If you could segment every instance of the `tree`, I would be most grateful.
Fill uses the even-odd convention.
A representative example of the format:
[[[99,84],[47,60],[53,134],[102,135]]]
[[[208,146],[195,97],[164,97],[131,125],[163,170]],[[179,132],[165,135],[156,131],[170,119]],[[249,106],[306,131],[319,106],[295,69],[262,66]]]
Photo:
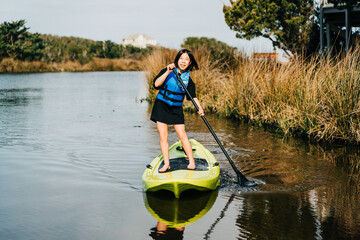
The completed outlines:
[[[315,19],[314,12],[314,0],[242,0],[234,1],[230,0],[231,6],[223,5],[223,11],[227,25],[233,30],[237,32],[236,37],[240,38],[244,38],[248,40],[258,37],[263,37],[270,40],[273,46],[284,50],[287,55],[291,57],[291,53],[302,53],[307,50],[309,43],[311,43],[311,32],[314,28],[313,27]]]
[[[118,58],[122,55],[122,47],[119,45],[109,40],[108,40],[103,43],[104,57],[107,58],[113,59]]]
[[[25,21],[23,20],[22,20],[10,23],[9,22],[5,22],[0,25],[0,40],[2,44],[0,45],[2,56],[0,57],[8,57],[17,58],[21,45],[21,43],[25,37],[25,34],[28,29],[29,28],[24,27]]]
[[[38,33],[32,34],[28,32],[29,28],[25,27],[25,20],[18,20],[20,21],[9,22],[5,22],[0,25],[0,58],[10,57],[14,59],[27,60],[37,60],[41,59],[42,55],[42,51],[44,48],[43,40],[40,37]]]
[[[93,56],[99,57],[103,57],[105,56],[101,56],[101,55],[103,51],[103,42],[101,41],[97,41],[93,43],[90,46],[89,53]]]
[[[42,39],[38,33],[32,34],[28,33],[27,32],[25,41],[22,44],[21,50],[19,53],[18,59],[31,61],[36,60],[41,60],[43,55],[43,51],[45,47],[43,39]]]

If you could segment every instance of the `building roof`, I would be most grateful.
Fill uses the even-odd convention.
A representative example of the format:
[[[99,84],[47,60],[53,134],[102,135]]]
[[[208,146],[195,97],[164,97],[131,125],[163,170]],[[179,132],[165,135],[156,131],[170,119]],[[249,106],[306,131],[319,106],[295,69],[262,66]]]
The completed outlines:
[[[124,39],[125,41],[125,39],[128,40],[134,40],[141,36],[143,36],[145,39],[150,40],[155,40],[155,39],[145,34],[133,34],[129,36]]]

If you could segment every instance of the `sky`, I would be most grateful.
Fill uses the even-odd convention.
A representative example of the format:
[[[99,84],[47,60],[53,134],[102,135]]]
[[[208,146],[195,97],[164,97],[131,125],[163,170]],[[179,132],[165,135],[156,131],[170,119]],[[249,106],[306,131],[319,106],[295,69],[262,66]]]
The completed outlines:
[[[116,43],[122,43],[123,39],[132,34],[145,34],[155,39],[160,46],[178,49],[186,37],[204,37],[215,38],[241,50],[248,54],[252,52],[273,52],[273,47],[269,40],[258,38],[250,41],[236,38],[236,32],[232,31],[226,24],[222,10],[223,5],[230,5],[230,0],[184,0],[180,1],[168,0],[10,0],[0,0],[0,23],[25,19],[30,32],[34,33],[49,34],[61,36],[73,36],[102,41],[110,40]]]

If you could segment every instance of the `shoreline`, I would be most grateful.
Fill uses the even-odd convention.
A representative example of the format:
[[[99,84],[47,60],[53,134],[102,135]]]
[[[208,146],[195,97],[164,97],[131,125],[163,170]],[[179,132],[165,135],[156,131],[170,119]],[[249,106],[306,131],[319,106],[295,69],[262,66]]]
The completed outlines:
[[[140,67],[142,60],[127,58],[112,59],[104,58],[94,58],[89,61],[90,62],[82,63],[78,60],[74,61],[69,61],[57,63],[56,62],[50,63],[43,61],[24,61],[16,60],[9,58],[7,58],[0,61],[0,73],[38,73],[61,72],[85,72],[108,71],[141,71]]]

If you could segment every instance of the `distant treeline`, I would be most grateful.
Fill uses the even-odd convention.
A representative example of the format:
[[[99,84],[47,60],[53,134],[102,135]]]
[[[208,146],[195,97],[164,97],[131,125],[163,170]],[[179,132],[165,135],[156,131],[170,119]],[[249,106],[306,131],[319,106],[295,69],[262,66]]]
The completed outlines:
[[[125,46],[113,42],[109,40],[105,41],[97,41],[76,37],[65,37],[28,32],[29,28],[25,27],[25,20],[10,22],[5,22],[0,24],[0,72],[43,72],[66,71],[128,71],[141,70],[144,58],[152,54],[155,49],[159,50],[166,49],[162,47],[146,48],[140,48],[129,45]],[[237,49],[213,38],[199,37],[187,37],[180,47],[189,49],[209,58],[210,62],[222,69],[236,65],[239,57],[242,57]]]
[[[152,48],[146,48],[144,49],[132,46],[124,46],[113,42],[109,40],[105,41],[97,41],[76,37],[64,37],[28,32],[29,28],[25,27],[25,20],[20,20],[18,21],[1,23],[0,28],[0,60],[7,58],[11,58],[15,60],[28,61],[43,61],[49,63],[57,63],[71,61],[78,61],[82,64],[88,63],[93,58],[106,58],[110,59],[127,58],[138,60],[152,51]]]
[[[95,41],[87,39],[75,37],[62,37],[50,35],[40,35],[40,38],[45,42],[45,47],[43,50],[42,60],[49,62],[60,62],[69,60],[73,61],[78,60],[82,63],[86,63],[90,61],[93,57],[100,58],[116,59],[119,58],[129,58],[139,60],[145,55],[151,52],[153,50],[150,47],[142,49],[131,45],[124,46],[113,42],[109,40],[105,41]]]

